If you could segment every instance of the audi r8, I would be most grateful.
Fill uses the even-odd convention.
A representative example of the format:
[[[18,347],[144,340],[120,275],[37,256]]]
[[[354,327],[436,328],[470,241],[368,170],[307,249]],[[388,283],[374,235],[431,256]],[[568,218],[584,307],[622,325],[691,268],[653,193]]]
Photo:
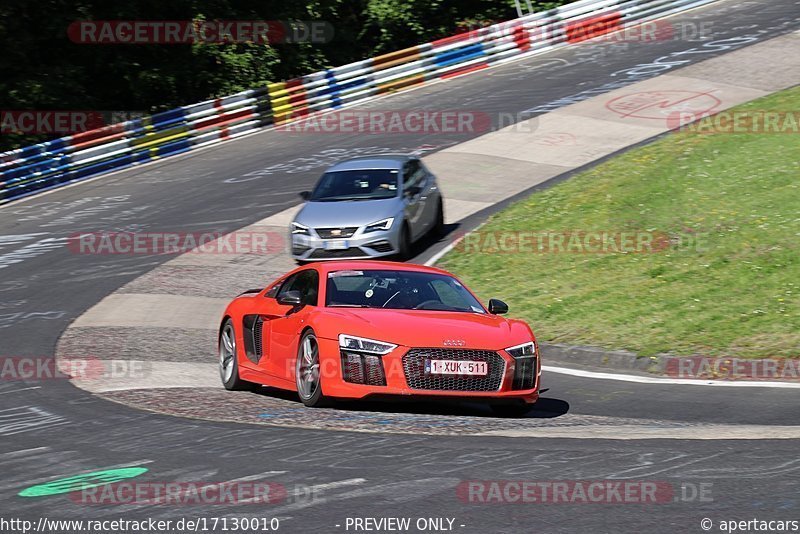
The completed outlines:
[[[455,276],[438,268],[402,263],[364,260],[358,261],[318,262],[299,267],[264,288],[248,291],[235,298],[228,306],[221,321],[218,338],[219,366],[222,382],[228,390],[248,389],[260,384],[297,392],[302,402],[309,407],[326,405],[333,399],[362,399],[372,397],[413,396],[423,398],[442,397],[485,400],[499,413],[514,415],[526,411],[538,398],[541,365],[535,335],[525,322],[501,317],[509,309],[501,300],[491,299],[486,307]]]

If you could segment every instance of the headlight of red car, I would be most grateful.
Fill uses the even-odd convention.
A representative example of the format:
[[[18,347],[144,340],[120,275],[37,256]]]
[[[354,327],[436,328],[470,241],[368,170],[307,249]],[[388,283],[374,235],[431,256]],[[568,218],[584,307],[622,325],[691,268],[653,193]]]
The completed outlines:
[[[505,349],[509,354],[515,358],[532,357],[536,355],[536,349],[535,342],[531,341],[526,343]]]
[[[385,372],[381,356],[386,354],[395,349],[397,345],[380,341],[343,334],[339,334],[339,341],[343,378],[346,382],[376,386],[386,386]]]
[[[339,346],[344,349],[348,349],[359,352],[369,353],[382,355],[390,352],[395,349],[397,345],[380,341],[343,334],[339,334]]]

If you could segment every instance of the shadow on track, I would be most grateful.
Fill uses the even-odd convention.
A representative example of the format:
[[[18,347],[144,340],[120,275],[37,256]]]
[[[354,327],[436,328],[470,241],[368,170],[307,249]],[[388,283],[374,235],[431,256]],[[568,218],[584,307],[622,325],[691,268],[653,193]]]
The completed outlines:
[[[339,400],[334,403],[333,408],[346,412],[365,412],[369,413],[430,415],[447,416],[463,416],[499,418],[489,407],[486,403],[473,400],[460,400],[444,398],[437,398],[425,401],[419,398],[387,397],[364,400]],[[537,403],[521,418],[542,419],[554,418],[567,414],[570,408],[569,403],[564,400],[546,397],[541,397]],[[280,389],[263,386],[255,390],[254,394],[281,399],[301,405],[296,393]]]

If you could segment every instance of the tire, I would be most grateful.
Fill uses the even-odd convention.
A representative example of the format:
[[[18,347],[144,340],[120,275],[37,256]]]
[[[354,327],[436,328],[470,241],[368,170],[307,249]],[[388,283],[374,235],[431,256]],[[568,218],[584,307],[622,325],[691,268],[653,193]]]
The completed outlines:
[[[445,233],[445,228],[443,206],[443,202],[441,196],[438,203],[437,210],[436,219],[434,225],[431,230],[431,233],[434,237],[439,238],[443,237]]]
[[[395,258],[399,261],[405,261],[411,257],[411,239],[409,230],[407,224],[404,224],[401,232],[400,237],[399,250]]]
[[[227,319],[224,324],[220,332],[218,343],[219,363],[220,377],[224,387],[228,390],[234,391],[251,390],[255,388],[255,384],[242,380],[239,376],[239,372],[235,331],[232,319]]]
[[[320,371],[319,346],[316,336],[312,330],[308,330],[302,335],[298,348],[295,369],[296,384],[298,395],[305,406],[310,407],[321,407],[330,405],[330,401],[322,393],[322,379]]]
[[[523,403],[505,404],[491,404],[490,406],[495,415],[506,418],[517,418],[522,417],[531,411],[534,405],[534,404]]]

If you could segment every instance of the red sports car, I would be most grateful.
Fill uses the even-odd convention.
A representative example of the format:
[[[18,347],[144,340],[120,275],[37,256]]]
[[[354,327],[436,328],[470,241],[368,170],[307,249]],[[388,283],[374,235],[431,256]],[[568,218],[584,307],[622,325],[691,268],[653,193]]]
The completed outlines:
[[[499,317],[509,309],[502,301],[491,299],[486,309],[460,281],[442,269],[410,264],[366,260],[313,263],[299,267],[263,289],[249,290],[236,298],[227,306],[219,332],[219,359],[222,382],[228,390],[245,389],[260,384],[296,391],[305,406],[320,406],[332,399],[358,399],[374,396],[454,397],[486,400],[498,412],[511,415],[525,413],[538,398],[541,365],[535,336],[526,322]]]

